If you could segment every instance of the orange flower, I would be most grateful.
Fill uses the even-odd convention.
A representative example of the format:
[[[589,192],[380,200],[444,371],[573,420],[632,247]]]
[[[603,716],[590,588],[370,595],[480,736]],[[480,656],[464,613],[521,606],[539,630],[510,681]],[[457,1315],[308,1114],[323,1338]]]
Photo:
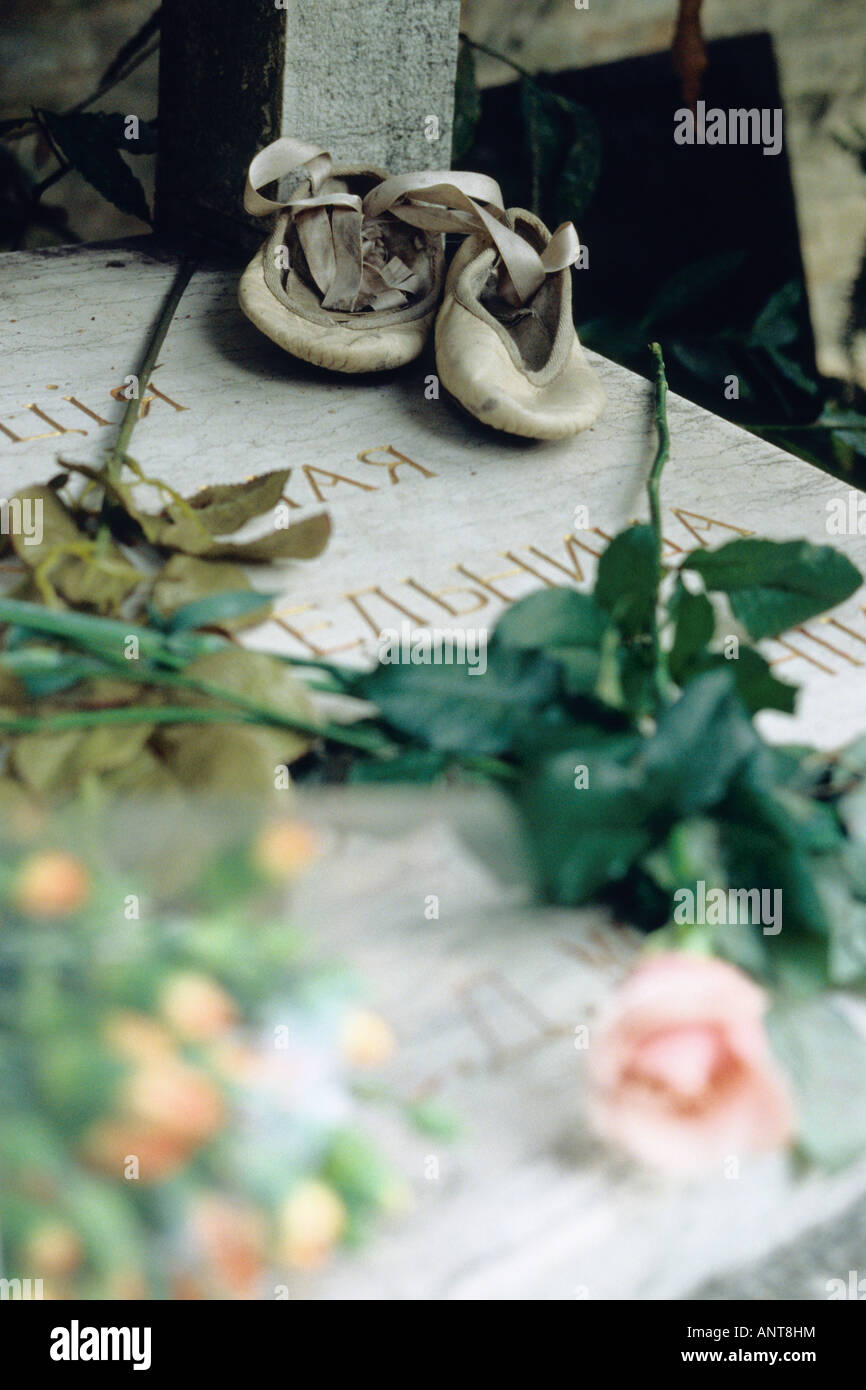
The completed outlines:
[[[66,852],[56,851],[32,855],[24,863],[18,873],[13,891],[13,899],[17,907],[28,916],[36,918],[67,916],[80,910],[90,896],[91,882],[87,869],[79,858]]]
[[[285,1263],[295,1268],[311,1270],[323,1264],[345,1231],[348,1214],[343,1200],[333,1188],[318,1180],[309,1180],[298,1185],[284,1202],[279,1214],[279,1255]]]
[[[149,1015],[131,1010],[115,1010],[110,1013],[105,1023],[103,1033],[106,1042],[111,1049],[123,1057],[134,1062],[156,1061],[173,1056],[173,1046],[171,1038],[164,1026]]]
[[[136,1160],[135,1177],[144,1184],[154,1183],[175,1175],[186,1163],[194,1147],[171,1134],[158,1131],[151,1126],[135,1122],[107,1120],[94,1124],[85,1136],[82,1146],[82,1155],[89,1165],[110,1177],[119,1179],[134,1176],[128,1170],[129,1159]]]
[[[253,862],[265,876],[277,882],[290,882],[315,859],[319,851],[318,837],[311,827],[301,822],[281,819],[272,823],[262,830],[254,843],[252,851]]]
[[[61,1221],[46,1221],[32,1232],[27,1239],[24,1249],[25,1266],[37,1276],[62,1278],[71,1274],[79,1267],[84,1257],[84,1250],[78,1234],[72,1227]]]
[[[208,1142],[224,1124],[226,1117],[225,1103],[216,1086],[199,1070],[183,1063],[169,1060],[164,1062],[146,1062],[129,1077],[123,1088],[124,1108],[133,1116],[158,1132],[195,1146]]]
[[[206,1194],[197,1198],[192,1205],[189,1221],[191,1232],[208,1268],[212,1269],[218,1283],[234,1297],[248,1296],[263,1272],[266,1228],[262,1214],[253,1205],[216,1194]]]
[[[190,972],[177,972],[168,979],[160,995],[159,1006],[161,1014],[177,1033],[186,1040],[194,1042],[207,1041],[220,1035],[237,1021],[238,1011],[234,1001],[218,983],[207,976]]]
[[[149,1290],[147,1282],[143,1274],[135,1269],[119,1269],[108,1273],[105,1280],[104,1297],[110,1300],[121,1300],[142,1301],[149,1298]]]

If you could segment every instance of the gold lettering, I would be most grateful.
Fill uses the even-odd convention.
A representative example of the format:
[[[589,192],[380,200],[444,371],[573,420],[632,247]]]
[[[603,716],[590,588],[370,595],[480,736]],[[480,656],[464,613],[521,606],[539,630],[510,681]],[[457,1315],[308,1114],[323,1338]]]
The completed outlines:
[[[856,632],[845,624],[834,618],[823,617],[819,620],[824,624],[829,624],[844,632],[855,640],[866,646],[866,637]]]
[[[423,624],[427,622],[425,618],[413,612],[385,593],[380,586],[371,586],[364,589],[345,594],[344,597],[353,605],[370,628],[374,635],[378,635],[381,629],[373,620],[359,600],[366,595],[374,595],[397,609],[413,621],[419,624]]]
[[[789,655],[777,658],[768,662],[771,667],[783,664],[792,659],[800,658],[827,674],[836,675],[836,671],[820,662],[815,658],[797,648],[791,643],[781,637],[774,640],[789,653]]]
[[[378,466],[387,468],[392,486],[399,483],[398,471],[401,466],[410,466],[420,472],[423,476],[430,478],[438,475],[416,462],[410,459],[392,446],[388,445],[362,451],[356,456],[360,461],[371,466]],[[389,459],[378,460],[369,458],[370,453],[381,452],[390,453],[393,457]]]
[[[451,616],[461,616],[486,606],[489,601],[487,596],[477,590],[459,586],[448,586],[437,591],[430,591],[413,579],[407,579],[401,582],[412,587],[448,612]],[[441,596],[445,594],[464,594],[473,596],[479,601],[469,608],[457,609],[450,604]]]
[[[542,582],[546,587],[556,587],[555,581],[548,578],[512,552],[502,552],[504,558],[507,558],[517,564],[525,571],[531,574]]]
[[[172,406],[178,412],[183,412],[190,409],[179,404],[160,391],[151,381],[144,390],[151,391],[150,395],[145,394],[140,398],[138,417],[144,420],[149,414],[151,405],[156,398],[161,399]],[[127,404],[134,396],[130,397],[126,393],[129,388],[125,385],[114,388],[108,393],[114,400]]]
[[[169,404],[178,412],[183,412],[189,409],[177,403],[159,390],[150,380],[145,389],[153,393],[151,397],[145,397],[142,401],[142,405],[147,407],[143,414],[147,414],[150,404],[154,398],[159,398]]]
[[[578,556],[575,552],[575,548],[582,550],[598,559],[601,552],[594,550],[585,543],[579,540],[574,535],[568,534],[563,537],[563,542],[568,557],[571,563],[570,568],[560,562],[534,546],[527,547],[535,556],[546,562],[577,583],[583,582],[586,577]]]
[[[715,526],[734,532],[742,536],[751,536],[754,532],[698,514],[679,508],[671,508],[672,513],[694,537],[701,547],[705,544],[701,534],[709,531]],[[699,528],[693,526],[685,518],[690,517],[697,521],[703,522],[706,524]]]
[[[862,667],[864,663],[849,655],[831,644],[822,638],[812,633],[803,626],[797,626],[794,631],[809,639],[847,661],[852,665]]]
[[[511,577],[525,578],[526,568],[522,566],[504,571],[496,572],[485,577],[476,574],[463,565],[459,564],[454,567],[473,581],[481,585],[497,598],[506,603],[514,602],[517,596],[510,596],[503,593],[495,587],[493,581]]]
[[[363,638],[358,638],[353,641],[329,648],[322,648],[310,640],[306,633],[333,627],[333,623],[327,618],[303,630],[288,622],[283,615],[292,616],[315,609],[315,604],[308,603],[275,612],[271,617],[275,622],[309,650],[310,654],[317,659],[322,659],[363,646]]]
[[[66,427],[54,420],[33,403],[27,403],[24,408],[30,411],[54,428],[49,432],[22,437],[4,425],[0,424],[0,429],[14,442],[27,442],[35,440],[57,437],[72,433],[83,435],[87,434],[86,430]]]
[[[65,396],[62,398],[70,403],[94,420],[101,426],[106,426],[111,423],[106,420],[88,407],[79,401],[73,396]]]
[[[324,485],[330,488],[336,487],[339,482],[343,482],[364,491],[374,491],[378,490],[375,486],[365,484],[341,475],[310,465],[303,465],[302,469],[318,501],[323,502],[327,501],[313,475],[314,473],[331,480]]]

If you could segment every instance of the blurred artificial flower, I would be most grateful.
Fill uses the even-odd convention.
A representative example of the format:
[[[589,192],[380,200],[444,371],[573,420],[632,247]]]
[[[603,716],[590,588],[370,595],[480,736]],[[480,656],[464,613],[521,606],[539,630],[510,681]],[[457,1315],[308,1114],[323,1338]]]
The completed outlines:
[[[641,963],[613,998],[589,1051],[590,1116],[599,1133],[644,1163],[670,1173],[689,1174],[722,1162],[726,1156],[779,1148],[791,1140],[794,1121],[788,1087],[771,1054],[763,1020],[767,997],[745,974],[722,960],[669,952]]]
[[[79,911],[87,902],[91,889],[90,877],[85,866],[79,858],[66,852],[57,851],[34,854],[26,859],[19,870],[13,890],[13,901],[21,913],[34,918],[50,918],[67,916]]]
[[[27,1267],[38,1277],[49,1277],[60,1278],[73,1274],[83,1261],[84,1252],[80,1238],[72,1227],[60,1221],[49,1220],[41,1224],[28,1235],[23,1252],[23,1258]]]
[[[264,1214],[250,1202],[216,1193],[202,1193],[193,1200],[188,1217],[187,1228],[202,1268],[210,1272],[217,1287],[225,1295],[235,1298],[252,1297],[265,1269],[267,1223]]]
[[[108,1016],[103,1028],[103,1034],[106,1044],[119,1055],[132,1062],[158,1061],[173,1055],[173,1042],[166,1028],[157,1020],[146,1014],[130,1010],[114,1010]]]
[[[348,1213],[342,1198],[333,1188],[318,1180],[309,1180],[299,1184],[289,1195],[279,1212],[279,1255],[284,1263],[294,1268],[309,1270],[317,1268],[323,1264],[345,1231]]]
[[[174,1135],[139,1122],[106,1120],[95,1122],[85,1134],[81,1147],[82,1156],[87,1164],[109,1177],[119,1180],[125,1178],[128,1161],[132,1158],[137,1161],[137,1180],[146,1185],[162,1181],[177,1174],[187,1163],[192,1151],[191,1146]]]
[[[217,982],[207,976],[190,972],[177,972],[169,977],[160,994],[159,1003],[160,1013],[180,1037],[189,1042],[204,1042],[218,1037],[238,1021],[238,1011],[233,999]]]
[[[170,1059],[163,1061],[149,1061],[138,1067],[126,1081],[122,1091],[123,1104],[128,1113],[156,1130],[193,1145],[204,1144],[214,1137],[226,1120],[226,1104],[218,1089],[203,1072],[187,1064]]]
[[[340,1044],[343,1057],[350,1065],[358,1067],[375,1067],[383,1065],[393,1056],[396,1044],[394,1035],[387,1021],[375,1013],[355,1008],[345,1016],[340,1029]]]
[[[319,851],[319,840],[313,829],[302,822],[290,820],[279,820],[265,826],[259,834],[252,847],[252,859],[257,868],[268,878],[277,882],[290,882],[315,859]]]

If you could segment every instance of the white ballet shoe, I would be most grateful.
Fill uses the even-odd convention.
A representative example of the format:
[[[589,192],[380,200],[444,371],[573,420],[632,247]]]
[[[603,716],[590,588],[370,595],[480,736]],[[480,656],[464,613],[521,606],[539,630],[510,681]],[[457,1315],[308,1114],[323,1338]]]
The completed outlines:
[[[591,426],[599,417],[606,399],[600,382],[585,357],[572,320],[570,268],[580,251],[573,225],[564,223],[553,236],[536,216],[522,209],[510,209],[505,215],[507,225],[531,251],[542,270],[536,272],[536,288],[526,295],[515,288],[510,266],[483,229],[468,239],[458,251],[447,276],[444,299],[435,324],[436,366],[441,383],[472,415],[493,428],[530,438],[555,439],[571,436]]]
[[[285,137],[260,152],[251,163],[244,200],[246,210],[256,216],[277,215],[270,237],[245,270],[238,289],[239,306],[256,327],[285,350],[302,359],[331,370],[350,373],[376,372],[400,367],[416,358],[428,340],[442,292],[444,263],[442,233],[414,227],[394,216],[368,216],[364,206],[365,197],[389,178],[383,170],[334,167],[325,151]],[[258,189],[294,173],[295,189],[284,202],[264,198]]]

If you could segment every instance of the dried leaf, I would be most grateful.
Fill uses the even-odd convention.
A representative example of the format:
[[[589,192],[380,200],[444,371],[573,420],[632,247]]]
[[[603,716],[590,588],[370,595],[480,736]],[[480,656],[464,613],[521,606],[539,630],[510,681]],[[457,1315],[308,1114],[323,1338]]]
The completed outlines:
[[[93,608],[102,613],[114,611],[141,581],[141,576],[126,559],[121,550],[110,541],[97,552],[94,543],[79,530],[74,518],[52,488],[45,486],[31,486],[16,493],[16,500],[33,505],[33,518],[41,510],[41,536],[37,542],[18,532],[11,537],[16,554],[31,569],[36,586],[41,586],[43,599],[53,590],[73,606]]]
[[[299,747],[300,741],[291,732],[248,725],[227,725],[220,728],[217,738],[211,728],[199,726],[180,726],[163,729],[157,736],[156,745],[171,776],[185,788],[192,791],[235,795],[250,794],[258,797],[277,794],[275,776],[277,768],[293,760],[303,749]]]
[[[317,514],[283,529],[274,529],[261,537],[245,542],[234,543],[215,538],[195,510],[186,515],[175,506],[172,510],[175,516],[137,511],[127,488],[127,510],[138,522],[149,542],[160,549],[175,550],[185,554],[215,559],[236,560],[240,562],[269,562],[282,559],[308,559],[319,555],[326,546],[331,529],[328,513]]]
[[[223,484],[207,486],[185,500],[213,536],[232,534],[250,521],[273,510],[282,497],[291,469],[282,469],[255,476],[241,483]],[[183,509],[169,506],[166,510],[169,517],[175,520],[184,519]]]
[[[117,147],[117,118],[105,113],[85,112],[56,113],[43,110],[38,113],[69,163],[102,195],[122,211],[149,223],[150,214],[142,186],[124,161]]]
[[[28,789],[41,794],[57,791],[67,794],[74,792],[85,777],[91,774],[99,774],[122,767],[138,755],[153,731],[153,725],[142,724],[130,726],[107,725],[84,731],[72,730],[56,733],[43,733],[22,735],[15,739],[10,749],[10,765],[13,772]]]
[[[240,695],[264,709],[311,723],[316,722],[316,715],[307,690],[291,673],[287,666],[275,656],[236,648],[228,648],[198,658],[186,667],[186,675]],[[309,747],[310,739],[291,730],[275,730],[281,740],[279,761],[288,763],[303,755]],[[196,692],[184,694],[184,703],[213,706],[222,703],[219,698]],[[215,740],[211,731],[204,730],[210,740],[210,746],[222,742],[224,736],[233,726],[226,726],[219,731],[219,738]],[[270,776],[273,782],[273,763]]]
[[[176,553],[169,559],[158,576],[151,595],[151,605],[158,618],[164,621],[174,617],[171,628],[213,626],[234,630],[257,625],[265,620],[270,609],[268,596],[256,593],[241,567],[228,562],[210,561]]]

